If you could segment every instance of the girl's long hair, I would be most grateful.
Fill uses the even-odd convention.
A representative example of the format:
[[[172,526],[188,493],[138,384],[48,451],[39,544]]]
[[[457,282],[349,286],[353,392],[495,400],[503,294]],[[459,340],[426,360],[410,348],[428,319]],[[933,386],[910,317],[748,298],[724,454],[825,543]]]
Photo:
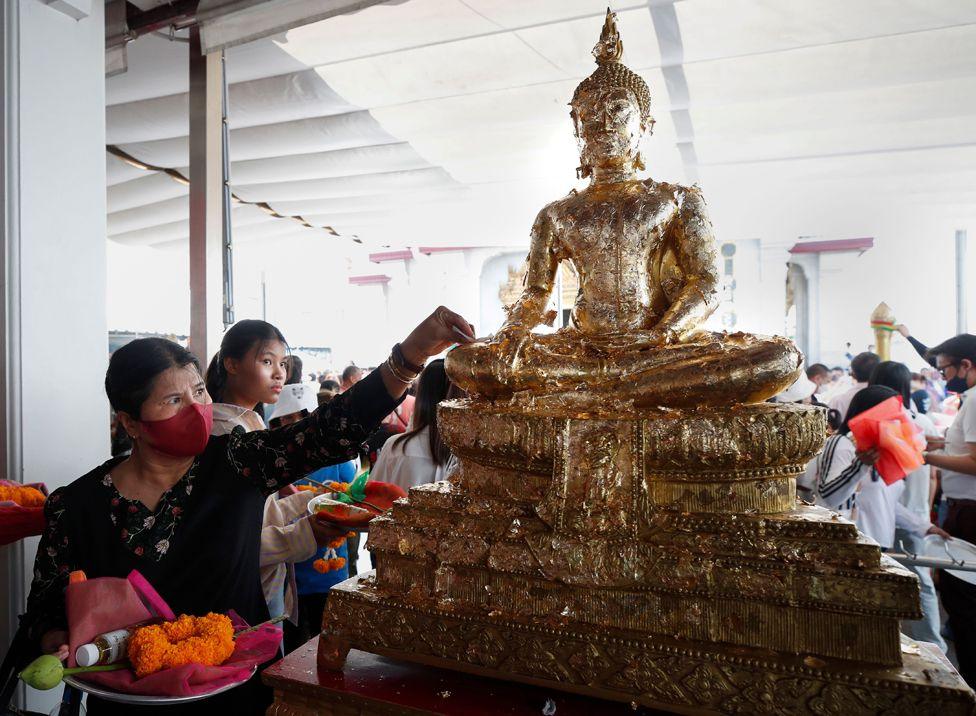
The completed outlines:
[[[225,334],[221,342],[220,350],[213,356],[207,369],[205,378],[207,390],[214,402],[223,402],[228,376],[223,360],[229,358],[242,360],[256,345],[276,341],[281,342],[287,349],[287,343],[283,335],[277,327],[265,321],[256,319],[245,319],[234,324]],[[263,407],[258,405],[255,409],[263,418]]]
[[[871,408],[890,398],[898,395],[895,390],[885,386],[877,385],[871,385],[860,390],[854,395],[839,431],[840,434],[847,435],[850,431],[849,423],[851,419]]]
[[[425,428],[428,428],[428,435],[430,454],[437,467],[446,464],[450,456],[450,450],[440,437],[437,422],[437,407],[440,402],[448,397],[452,384],[446,373],[443,358],[431,362],[425,367],[419,378],[412,420],[413,428],[406,432],[399,442],[404,449],[406,444]]]
[[[889,387],[901,395],[903,399],[903,406],[912,409],[911,388],[912,373],[907,366],[895,361],[883,361],[874,368],[869,381],[869,385],[877,385]]]

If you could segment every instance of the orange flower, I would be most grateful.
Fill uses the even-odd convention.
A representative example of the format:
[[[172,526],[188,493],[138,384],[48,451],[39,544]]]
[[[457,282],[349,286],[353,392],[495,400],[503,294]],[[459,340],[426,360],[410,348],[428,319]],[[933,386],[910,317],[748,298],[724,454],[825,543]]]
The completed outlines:
[[[35,488],[27,486],[0,486],[0,502],[11,501],[23,507],[39,507],[43,505],[46,498],[42,492]]]
[[[223,614],[209,613],[202,617],[180,615],[175,621],[146,626],[137,629],[129,641],[128,656],[136,675],[140,678],[162,670],[194,663],[213,666],[223,664],[234,651],[234,631],[230,619]]]
[[[348,491],[349,483],[331,481],[327,484],[331,490],[335,492],[340,492],[344,493]]]
[[[335,558],[316,559],[312,565],[316,571],[323,574],[341,569],[345,566],[346,562],[345,558],[335,557]]]

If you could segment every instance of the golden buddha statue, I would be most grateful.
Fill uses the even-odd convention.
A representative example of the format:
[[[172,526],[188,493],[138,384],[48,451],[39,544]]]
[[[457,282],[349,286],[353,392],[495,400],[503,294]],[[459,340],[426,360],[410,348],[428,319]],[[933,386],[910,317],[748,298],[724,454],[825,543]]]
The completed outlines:
[[[653,126],[648,87],[642,78],[620,63],[622,44],[610,10],[594,51],[599,68],[578,86],[571,103],[571,113],[580,147],[580,177],[591,177],[590,185],[544,207],[533,225],[524,293],[508,310],[507,322],[491,340],[459,347],[448,356],[447,373],[470,394],[494,399],[525,396],[537,406],[556,405],[586,409],[607,405],[607,399],[627,400],[637,407],[757,402],[773,395],[797,379],[801,358],[792,342],[784,338],[704,332],[700,327],[717,306],[716,247],[704,201],[698,189],[637,178],[643,166],[638,145]],[[572,314],[572,325],[545,336],[530,331],[544,322],[559,263],[568,259],[578,272],[580,287]]]
[[[796,501],[795,478],[823,447],[826,412],[814,406],[757,402],[795,381],[800,355],[788,339],[706,333],[700,326],[716,305],[714,239],[698,190],[638,179],[638,139],[652,124],[647,85],[619,62],[622,47],[610,12],[595,51],[599,67],[577,90],[572,105],[588,188],[547,206],[535,222],[525,289],[495,338],[457,348],[448,355],[448,372],[473,397],[440,403],[437,430],[457,460],[446,482],[420,485],[369,524],[369,543],[377,569],[332,587],[317,649],[319,669],[342,669],[349,649],[682,713],[733,714],[923,714],[973,716],[975,697],[934,646],[903,642],[899,620],[920,618],[917,580],[837,514]],[[543,336],[531,332],[542,320],[560,261],[571,260],[581,279],[571,327]],[[321,713],[303,690],[291,702],[276,704],[276,714]]]

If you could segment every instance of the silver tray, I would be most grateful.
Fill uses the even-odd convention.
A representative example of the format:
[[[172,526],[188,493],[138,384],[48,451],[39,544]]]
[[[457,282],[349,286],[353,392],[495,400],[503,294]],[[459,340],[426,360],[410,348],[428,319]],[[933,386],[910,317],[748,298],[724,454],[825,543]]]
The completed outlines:
[[[74,688],[93,696],[117,703],[136,704],[147,706],[157,705],[162,706],[188,703],[205,699],[230,690],[244,684],[255,674],[258,667],[254,666],[247,678],[237,682],[225,685],[207,693],[190,696],[172,697],[122,693],[106,689],[98,685],[81,680],[74,675],[65,676],[63,681]]]

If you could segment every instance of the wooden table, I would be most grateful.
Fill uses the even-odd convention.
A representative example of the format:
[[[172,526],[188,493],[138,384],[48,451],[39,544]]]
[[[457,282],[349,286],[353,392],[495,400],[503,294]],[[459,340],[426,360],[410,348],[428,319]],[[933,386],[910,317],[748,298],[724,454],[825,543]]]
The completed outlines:
[[[316,660],[318,641],[316,637],[263,672],[263,682],[275,689],[275,701],[266,714],[273,716],[371,716],[434,714],[445,716],[644,716],[657,712],[633,708],[628,704],[600,700],[537,687],[502,681],[394,660],[355,650],[350,652],[343,672],[317,671]]]

